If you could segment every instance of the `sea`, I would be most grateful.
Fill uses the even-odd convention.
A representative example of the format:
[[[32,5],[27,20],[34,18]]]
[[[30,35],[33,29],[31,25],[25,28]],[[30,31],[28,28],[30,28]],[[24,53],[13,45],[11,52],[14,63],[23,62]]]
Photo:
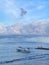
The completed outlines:
[[[41,47],[41,46],[45,48],[49,48],[49,36],[24,36],[26,35],[22,36],[16,35],[11,36],[7,36],[3,35],[5,36],[0,36],[0,65],[49,65],[49,50],[40,49],[36,49],[37,47]],[[30,53],[25,53],[19,52],[16,50],[20,47],[22,47],[22,49],[25,48],[23,49],[30,48]]]

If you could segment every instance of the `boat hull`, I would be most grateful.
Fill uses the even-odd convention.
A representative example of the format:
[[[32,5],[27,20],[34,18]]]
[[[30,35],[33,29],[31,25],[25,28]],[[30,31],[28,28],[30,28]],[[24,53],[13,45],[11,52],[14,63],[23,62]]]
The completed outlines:
[[[39,48],[34,48],[36,49],[45,50],[49,50],[49,48],[45,48],[37,47]]]

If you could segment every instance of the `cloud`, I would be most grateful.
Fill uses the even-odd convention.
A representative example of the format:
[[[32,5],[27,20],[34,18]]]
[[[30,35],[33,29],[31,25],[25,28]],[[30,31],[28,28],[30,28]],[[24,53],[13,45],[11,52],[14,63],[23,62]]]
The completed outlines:
[[[41,20],[42,21],[35,21],[29,24],[24,25],[23,23],[17,23],[19,24],[12,25],[5,27],[4,26],[0,24],[0,33],[5,34],[22,34],[20,35],[24,34],[28,34],[39,35],[49,35],[49,21],[45,21]]]
[[[41,10],[45,7],[42,5],[41,5],[37,6],[38,11],[39,10]]]
[[[47,12],[45,15],[45,10],[41,10],[46,6],[43,4],[43,0],[42,2],[38,1],[34,0],[36,1],[28,0],[0,0],[0,10],[4,12],[6,14],[2,14],[5,15],[6,20],[4,21],[0,22],[2,23],[3,22],[3,24],[8,24],[6,25],[14,24],[18,22],[28,23],[34,21],[32,20],[37,20],[46,18],[47,14],[46,16]],[[27,11],[27,13],[24,17],[20,17],[21,10],[19,9],[22,8]],[[43,14],[43,15],[42,16],[42,14]],[[4,16],[3,17],[4,19]]]
[[[0,24],[0,34],[4,33],[5,35],[6,31],[6,27],[5,29],[4,25]]]
[[[0,3],[0,8],[4,11],[5,15],[10,15],[17,18],[19,15],[20,14],[19,9],[14,3],[14,0],[2,0],[0,1],[1,5]]]

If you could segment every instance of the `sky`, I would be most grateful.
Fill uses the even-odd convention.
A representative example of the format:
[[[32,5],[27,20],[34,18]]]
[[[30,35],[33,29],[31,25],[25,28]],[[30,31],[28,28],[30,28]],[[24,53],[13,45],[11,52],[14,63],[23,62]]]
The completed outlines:
[[[22,23],[27,24],[34,21],[35,22],[36,21],[45,20],[49,20],[49,0],[0,0],[0,24],[6,25],[5,26],[14,24],[18,23]],[[28,12],[23,16],[20,16],[21,12],[21,8],[22,8],[26,11]]]

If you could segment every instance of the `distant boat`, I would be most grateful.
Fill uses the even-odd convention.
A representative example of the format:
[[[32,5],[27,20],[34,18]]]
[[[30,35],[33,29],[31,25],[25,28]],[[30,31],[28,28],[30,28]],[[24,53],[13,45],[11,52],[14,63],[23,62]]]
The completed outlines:
[[[45,50],[49,50],[49,48],[46,48],[41,46],[41,47],[34,48],[36,49]]]
[[[17,50],[17,52],[26,53],[30,53],[31,52],[29,48],[25,48],[19,47]]]

